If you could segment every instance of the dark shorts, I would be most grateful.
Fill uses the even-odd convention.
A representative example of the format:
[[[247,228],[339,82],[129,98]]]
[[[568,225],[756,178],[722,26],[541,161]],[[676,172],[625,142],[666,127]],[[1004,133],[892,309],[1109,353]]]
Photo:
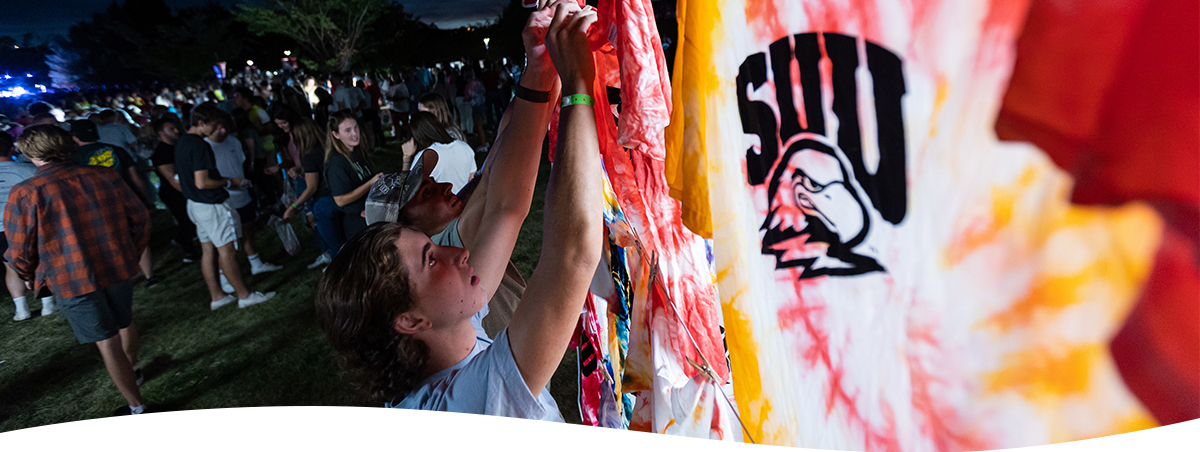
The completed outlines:
[[[128,328],[132,323],[132,300],[133,280],[129,279],[79,297],[69,298],[58,297],[59,309],[67,319],[78,341],[82,344],[98,342],[112,337],[118,334],[120,329]]]
[[[5,234],[2,232],[0,232],[0,261],[7,263],[7,259],[3,257],[6,252],[8,248],[8,243]]]
[[[258,218],[257,203],[252,201],[245,206],[236,209],[243,225],[248,225],[255,222]]]

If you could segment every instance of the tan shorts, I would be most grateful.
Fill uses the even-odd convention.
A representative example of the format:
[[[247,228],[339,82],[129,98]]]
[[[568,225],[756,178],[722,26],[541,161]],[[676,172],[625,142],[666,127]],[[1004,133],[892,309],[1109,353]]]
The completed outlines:
[[[206,204],[188,200],[187,205],[188,218],[196,225],[197,236],[200,242],[209,242],[218,247],[234,242],[242,236],[241,225],[241,220],[237,210],[231,207],[227,203],[217,204]]]

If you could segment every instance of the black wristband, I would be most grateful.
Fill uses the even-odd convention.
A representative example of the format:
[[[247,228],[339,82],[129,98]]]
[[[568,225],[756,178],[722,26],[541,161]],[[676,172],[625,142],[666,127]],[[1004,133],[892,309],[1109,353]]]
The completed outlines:
[[[514,96],[534,103],[549,103],[549,91],[537,91],[525,88],[518,83],[514,85]]]

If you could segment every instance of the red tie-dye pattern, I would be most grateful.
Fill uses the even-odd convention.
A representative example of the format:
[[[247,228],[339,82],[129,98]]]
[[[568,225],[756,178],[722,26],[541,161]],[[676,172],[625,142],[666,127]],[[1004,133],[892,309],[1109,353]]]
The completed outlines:
[[[621,208],[645,248],[647,266],[652,255],[657,255],[662,278],[659,298],[652,297],[646,313],[634,312],[633,319],[647,319],[646,324],[630,326],[653,328],[653,333],[660,335],[687,375],[694,378],[698,372],[687,363],[687,358],[701,364],[707,360],[722,383],[728,381],[730,370],[723,359],[724,349],[719,330],[719,303],[708,276],[707,263],[693,260],[692,245],[701,239],[682,225],[680,202],[670,197],[665,177],[663,157],[665,150],[662,133],[670,113],[670,87],[661,45],[654,39],[640,41],[634,37],[658,34],[652,19],[636,21],[630,19],[653,11],[646,0],[624,0],[600,2],[598,12],[602,18],[617,18],[597,22],[618,24],[615,60],[600,47],[593,52],[597,75],[611,73],[613,65],[619,62],[622,85],[622,124],[631,123],[627,140],[634,147],[627,149],[618,144],[622,135],[613,119],[603,77],[599,75],[593,84],[598,137],[606,169]],[[628,361],[650,358],[637,349],[650,350],[649,342],[637,343],[632,333]],[[654,370],[652,363],[631,363],[626,371]],[[589,32],[593,36],[609,33],[607,29],[594,26]],[[557,139],[557,113],[550,132],[552,143]],[[632,380],[653,381],[653,375],[634,376]],[[665,305],[671,301],[675,303],[674,309]],[[637,99],[626,105],[625,99]]]

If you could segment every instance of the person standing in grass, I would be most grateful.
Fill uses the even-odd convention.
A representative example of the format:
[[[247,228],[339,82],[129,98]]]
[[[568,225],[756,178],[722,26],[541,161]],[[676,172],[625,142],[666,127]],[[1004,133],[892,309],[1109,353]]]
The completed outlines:
[[[239,239],[251,265],[251,274],[255,275],[280,270],[281,266],[264,261],[260,257],[254,244],[257,233],[262,224],[258,209],[258,204],[247,185],[226,189],[229,195],[227,202],[236,209],[243,227]],[[223,177],[237,179],[245,179],[244,164],[247,159],[241,143],[235,138],[229,139],[234,126],[234,118],[228,114],[224,114],[209,136],[205,140],[212,149],[219,173]],[[227,293],[232,292],[226,285],[222,284]]]
[[[36,172],[37,167],[31,163],[14,160],[14,152],[15,148],[11,136],[6,133],[0,133],[0,154],[3,158],[0,162],[0,212],[2,212],[12,188],[18,183],[33,177]],[[31,315],[27,306],[25,293],[26,289],[25,283],[17,273],[5,261],[5,284],[15,304],[15,309],[14,321],[27,320]],[[42,316],[46,316],[56,312],[52,296],[42,298]],[[7,250],[8,246],[6,238],[0,233],[0,254]],[[0,232],[3,232],[2,223],[0,223]]]
[[[307,215],[317,234],[315,234],[322,253],[308,268],[312,269],[329,263],[332,257],[345,241],[340,213],[333,199],[324,173],[325,149],[322,132],[312,120],[303,119],[296,122],[283,124],[291,134],[300,152],[300,170],[295,178],[298,182],[297,187],[301,188],[296,200],[289,205],[283,214],[283,220],[289,220],[300,211],[310,211]]]
[[[212,134],[225,114],[213,103],[200,104],[193,112],[192,125],[186,133],[176,141],[175,167],[184,197],[188,199],[187,208],[189,217],[195,225],[202,249],[201,262],[203,275],[211,298],[210,309],[214,310],[237,300],[239,309],[270,300],[276,293],[251,292],[244,283],[236,256],[235,246],[241,225],[239,214],[228,202],[229,193],[226,189],[245,185],[245,179],[220,177],[213,149],[204,139]],[[218,281],[217,272],[218,264],[236,295],[226,295]]]
[[[137,195],[143,204],[149,209],[153,209],[152,196],[139,173],[134,159],[125,148],[101,142],[95,123],[90,120],[77,120],[71,122],[71,134],[78,146],[76,150],[76,162],[82,165],[102,166],[114,169]],[[148,247],[140,257],[139,266],[146,279],[145,283],[147,288],[154,286],[158,281],[153,269],[152,257]]]
[[[59,306],[80,343],[96,343],[111,379],[128,403],[113,414],[139,414],[145,412],[145,404],[140,393],[137,360],[139,341],[132,319],[132,279],[138,272],[139,256],[148,245],[151,226],[149,212],[139,198],[114,170],[76,164],[76,146],[70,134],[55,126],[43,125],[27,129],[20,140],[21,151],[39,168],[33,177],[13,187],[4,210],[5,236],[10,246],[3,257],[23,280],[47,285],[59,299]]]
[[[200,251],[196,245],[196,227],[187,216],[187,200],[182,196],[180,184],[175,172],[175,142],[180,138],[181,128],[178,117],[169,113],[152,122],[151,125],[159,140],[152,156],[151,160],[161,180],[158,195],[175,219],[175,241],[184,251],[183,263],[189,263],[200,260]]]

